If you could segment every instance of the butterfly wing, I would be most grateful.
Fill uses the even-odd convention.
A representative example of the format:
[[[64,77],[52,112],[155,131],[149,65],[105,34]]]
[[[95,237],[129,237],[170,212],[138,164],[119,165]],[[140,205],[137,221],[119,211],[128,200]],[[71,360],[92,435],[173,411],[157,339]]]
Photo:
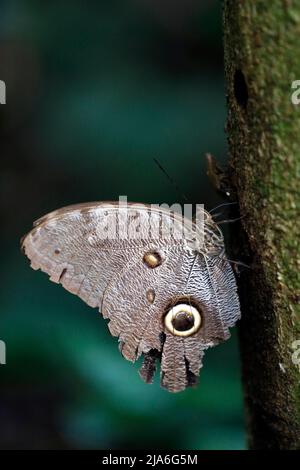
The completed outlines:
[[[161,228],[161,217],[163,213],[165,223],[172,225],[172,217],[162,211],[151,213],[151,227],[157,227],[156,236],[149,239],[149,206],[131,205],[125,219],[115,203],[90,203],[60,209],[38,220],[33,229],[22,241],[22,248],[31,261],[31,266],[49,274],[52,281],[60,283],[69,291],[77,295],[92,307],[98,307],[105,318],[109,319],[109,328],[112,334],[119,337],[120,350],[126,359],[134,361],[143,353],[145,357],[140,373],[145,382],[151,382],[157,358],[161,358],[161,385],[171,391],[179,391],[195,383],[201,367],[204,350],[229,337],[228,327],[235,322],[239,315],[239,308],[234,279],[230,265],[215,256],[211,258],[194,252],[183,240],[163,236]],[[187,338],[174,336],[164,328],[163,318],[167,309],[182,297],[191,299],[200,305],[203,316],[203,324],[197,333]],[[154,269],[144,262],[144,256],[149,250],[158,253],[161,261]],[[113,232],[117,225],[117,233]]]
[[[53,282],[60,283],[69,291],[77,295],[89,305],[93,307],[100,307],[104,291],[109,282],[122,270],[129,268],[133,261],[132,256],[137,256],[145,244],[143,240],[137,240],[126,238],[126,234],[122,232],[121,221],[119,221],[121,235],[117,238],[114,233],[105,232],[109,225],[113,226],[115,222],[116,208],[113,203],[93,203],[70,206],[53,212],[36,221],[32,230],[22,240],[22,249],[30,260],[32,269],[40,269],[48,274]],[[129,218],[134,216],[138,212],[138,208],[129,214]],[[145,218],[146,209],[140,213]]]
[[[149,268],[138,260],[125,276],[117,276],[104,296],[102,314],[110,319],[109,327],[112,334],[119,337],[121,352],[126,359],[135,361],[142,353],[146,356],[140,373],[145,382],[151,382],[155,369],[155,362],[161,355],[161,385],[171,391],[179,391],[196,383],[202,364],[202,358],[206,349],[230,338],[229,328],[239,317],[239,304],[234,277],[229,262],[216,257],[214,259],[195,253],[183,246],[167,246],[160,248],[165,261],[154,270]],[[181,299],[186,299],[200,306],[202,314],[202,326],[197,333],[185,338],[172,335],[163,325],[164,314],[170,306],[177,303]],[[156,294],[153,304],[148,302],[147,293],[149,289]]]

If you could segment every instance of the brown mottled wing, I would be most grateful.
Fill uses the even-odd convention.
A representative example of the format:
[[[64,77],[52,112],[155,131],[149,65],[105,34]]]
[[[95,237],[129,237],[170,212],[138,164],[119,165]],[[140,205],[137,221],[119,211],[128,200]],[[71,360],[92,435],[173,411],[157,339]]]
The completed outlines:
[[[22,246],[34,269],[40,269],[49,274],[52,281],[60,283],[68,290],[81,298],[92,307],[98,307],[104,317],[109,319],[109,328],[112,334],[119,337],[120,349],[124,357],[133,361],[142,354],[146,356],[140,372],[144,381],[151,382],[157,358],[161,358],[161,385],[171,391],[180,391],[195,383],[202,364],[202,358],[205,349],[229,337],[228,327],[233,325],[239,315],[239,307],[236,292],[236,286],[230,265],[216,257],[212,258],[193,252],[183,240],[172,240],[161,237],[149,240],[147,230],[149,208],[132,205],[128,218],[131,229],[139,231],[139,238],[135,239],[124,233],[114,239],[104,237],[105,227],[101,225],[104,213],[108,219],[115,216],[115,205],[110,203],[93,203],[68,207],[54,212],[38,220],[33,229],[22,241]],[[203,313],[203,324],[199,331],[193,336],[186,338],[174,336],[164,329],[162,318],[167,308],[183,296],[189,297],[200,305]],[[151,270],[143,261],[143,254],[150,249],[158,250],[164,259],[163,264]],[[155,294],[150,303],[147,293],[150,289]],[[122,219],[120,215],[119,227],[122,232]],[[139,226],[135,225],[138,218]]]
[[[198,255],[192,265],[191,260],[187,260],[185,265],[189,270],[188,279],[185,289],[185,294],[196,300],[201,305],[203,318],[203,325],[196,334],[185,338],[177,337],[167,333],[162,355],[161,375],[162,385],[172,391],[178,391],[196,383],[202,366],[202,360],[205,350],[229,338],[229,327],[233,326],[240,317],[240,309],[235,279],[229,262],[216,256]]]
[[[105,304],[108,311],[116,310],[128,312],[128,320],[116,328],[113,317],[109,326],[113,334],[120,337],[122,354],[129,360],[134,360],[143,352],[146,356],[140,373],[145,382],[151,382],[152,376],[155,370],[155,361],[157,357],[157,351],[161,353],[161,382],[162,386],[173,392],[184,390],[187,386],[194,385],[197,381],[202,365],[202,358],[206,349],[227,339],[230,335],[228,329],[239,317],[239,305],[234,277],[229,263],[218,258],[211,259],[182,248],[175,247],[169,249],[164,263],[155,270],[149,270],[146,266],[139,264],[132,273],[128,273],[126,280],[126,285],[117,281],[114,290],[121,293],[116,306],[116,299],[112,291],[105,299]],[[162,322],[162,313],[166,311],[170,303],[174,303],[182,297],[188,297],[202,307],[203,322],[202,326],[194,336],[184,338],[173,335],[164,329]],[[156,300],[151,306],[147,305],[146,299],[144,294],[146,284],[156,291]],[[132,304],[129,292],[134,292],[136,300]],[[215,279],[217,273],[219,277]]]
[[[67,290],[77,295],[89,305],[93,307],[101,306],[103,294],[112,279],[117,275],[129,269],[145,250],[145,240],[129,240],[124,237],[112,239],[105,235],[105,226],[103,226],[103,216],[105,212],[106,221],[115,215],[115,203],[88,203],[66,207],[53,212],[41,218],[35,222],[34,227],[22,240],[22,249],[31,261],[32,269],[40,269],[50,275],[50,280],[57,283],[61,283]],[[129,217],[134,217],[138,209],[133,209]],[[146,214],[145,209],[141,212],[145,220]]]

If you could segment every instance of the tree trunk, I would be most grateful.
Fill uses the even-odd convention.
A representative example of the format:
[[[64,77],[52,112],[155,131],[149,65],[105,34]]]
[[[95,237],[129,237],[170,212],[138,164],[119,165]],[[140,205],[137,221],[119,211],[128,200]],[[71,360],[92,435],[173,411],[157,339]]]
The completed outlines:
[[[300,146],[300,108],[291,103],[292,82],[300,78],[300,0],[224,0],[224,27],[225,71],[227,87],[228,112],[229,170],[239,203],[242,217],[239,238],[242,242],[240,256],[247,255],[251,260],[251,269],[243,272],[239,280],[240,297],[243,316],[239,326],[243,379],[247,416],[250,449],[300,449],[300,380],[299,361],[292,361],[293,348],[300,339],[300,274],[299,243],[300,225],[300,201],[299,178]]]

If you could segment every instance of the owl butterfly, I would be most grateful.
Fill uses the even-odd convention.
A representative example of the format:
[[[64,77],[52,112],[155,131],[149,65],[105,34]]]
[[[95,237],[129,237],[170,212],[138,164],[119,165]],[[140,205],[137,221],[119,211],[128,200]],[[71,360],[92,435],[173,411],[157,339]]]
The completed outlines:
[[[223,235],[207,211],[202,208],[203,228],[202,235],[192,221],[165,209],[153,209],[151,205],[127,204],[126,218],[118,203],[96,202],[71,206],[57,210],[41,218],[34,223],[34,227],[22,240],[22,249],[31,262],[31,267],[46,272],[52,281],[62,284],[65,289],[78,296],[90,306],[99,308],[104,318],[109,319],[108,327],[112,335],[119,337],[119,348],[124,357],[133,362],[143,354],[144,359],[139,373],[146,383],[151,383],[156,369],[157,361],[161,361],[161,386],[172,392],[180,391],[197,383],[205,349],[229,338],[229,330],[241,316],[236,284],[232,268],[225,256]],[[185,222],[184,236],[176,236],[176,230]],[[111,227],[118,229],[113,234]],[[131,235],[127,231],[130,225]]]

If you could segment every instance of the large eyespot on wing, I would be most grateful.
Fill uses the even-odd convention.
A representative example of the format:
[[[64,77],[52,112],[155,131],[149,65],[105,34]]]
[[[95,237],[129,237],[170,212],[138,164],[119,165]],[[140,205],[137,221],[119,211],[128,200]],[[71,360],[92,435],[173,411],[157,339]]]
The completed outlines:
[[[161,385],[170,391],[177,392],[196,383],[202,363],[203,350],[210,346],[209,322],[205,322],[202,329],[190,338],[175,337],[164,328],[164,319],[166,310],[170,304],[175,304],[186,295],[187,279],[187,266],[191,267],[196,255],[182,247],[166,247],[161,253],[162,262],[154,270],[144,262],[144,256],[139,259],[131,269],[117,275],[107,287],[103,296],[102,310],[104,317],[110,318],[109,327],[112,334],[119,337],[120,349],[124,357],[129,360],[134,361],[142,354],[144,354],[144,362],[140,371],[140,375],[147,383],[151,383],[156,367],[156,363],[161,357]],[[205,299],[200,297],[196,284],[188,288],[195,301],[201,302]],[[207,317],[211,313],[208,308],[203,316]],[[150,298],[147,294],[150,288],[152,293]]]
[[[111,217],[115,217],[115,208],[111,208],[111,204],[101,203],[94,203],[65,208],[43,217],[36,223],[34,229],[22,240],[22,248],[30,260],[33,268],[42,270],[50,275],[50,279],[63,285],[66,289],[80,297],[92,307],[98,306],[104,317],[110,319],[109,327],[112,334],[118,336],[123,356],[130,360],[134,360],[142,353],[146,355],[144,367],[140,373],[146,381],[150,381],[155,369],[155,360],[161,354],[161,385],[171,391],[179,391],[194,384],[201,368],[203,351],[207,348],[229,337],[228,328],[238,315],[235,308],[235,314],[227,315],[226,308],[231,294],[223,292],[221,287],[236,289],[232,272],[225,269],[217,263],[202,256],[191,251],[182,240],[164,238],[159,230],[157,240],[149,245],[149,233],[147,233],[149,209],[144,206],[131,212],[132,220],[136,222],[136,212],[140,216],[138,225],[133,226],[141,232],[138,239],[120,231],[119,237],[103,237],[101,222],[104,211]],[[164,330],[162,316],[169,304],[184,296],[193,299],[203,308],[203,322],[201,328],[192,336],[187,338],[175,337],[169,332]],[[171,218],[164,214],[165,220],[171,224]],[[158,225],[160,213],[156,213]]]
[[[212,286],[203,257],[181,246],[177,247],[166,246],[158,258],[163,258],[163,262],[158,264],[154,269],[144,261],[145,255],[141,256],[129,271],[119,273],[108,286],[103,297],[102,311],[104,316],[110,319],[109,328],[112,334],[119,337],[121,352],[126,359],[134,361],[144,353],[144,362],[140,371],[140,375],[147,383],[151,382],[156,368],[156,361],[161,358],[161,385],[170,391],[177,392],[195,384],[199,375],[203,356],[206,349],[229,337],[228,326],[224,322],[216,296],[216,292]],[[172,329],[165,327],[164,320],[166,313],[175,305],[182,304],[184,298],[188,307],[194,303],[197,307],[201,316],[201,326],[191,330],[191,336],[172,334]],[[151,296],[147,295],[150,288]]]
[[[163,387],[173,392],[177,392],[197,383],[205,350],[229,338],[229,327],[233,326],[240,317],[240,310],[235,279],[229,262],[218,257],[209,257],[202,255],[198,255],[193,259],[186,257],[182,265],[183,271],[181,275],[186,284],[183,290],[184,295],[198,304],[202,318],[201,326],[197,332],[188,336],[172,335],[169,329],[165,330],[164,344],[162,346],[161,369],[161,383]],[[147,379],[147,362],[141,371],[141,376]],[[149,367],[153,370],[152,362]]]

